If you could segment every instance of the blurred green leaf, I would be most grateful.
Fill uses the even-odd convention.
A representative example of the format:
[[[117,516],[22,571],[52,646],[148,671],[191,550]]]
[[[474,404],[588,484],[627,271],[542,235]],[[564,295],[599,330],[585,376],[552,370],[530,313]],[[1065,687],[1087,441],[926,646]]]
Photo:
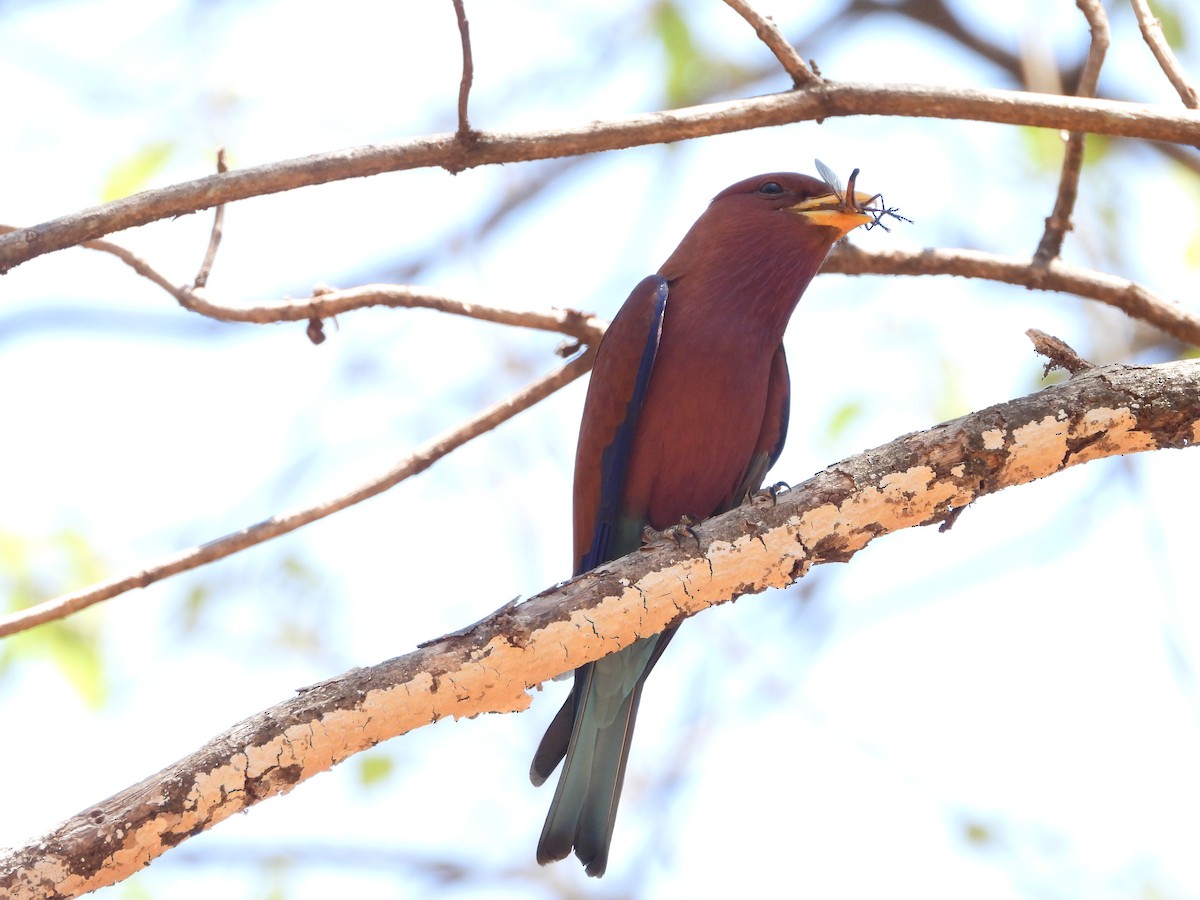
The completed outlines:
[[[1186,46],[1186,34],[1183,22],[1173,5],[1156,0],[1151,4],[1151,12],[1159,20],[1165,40],[1176,53],[1182,52]]]
[[[1040,172],[1057,173],[1062,165],[1065,148],[1064,133],[1053,129],[1026,127],[1021,127],[1019,131],[1022,142],[1035,169]],[[1088,134],[1084,147],[1084,166],[1096,164],[1107,157],[1112,147],[1112,141],[1105,135]]]
[[[1050,129],[1027,127],[1020,127],[1019,132],[1021,141],[1025,148],[1028,157],[1037,171],[1048,172],[1057,170],[1061,165],[1064,144],[1059,133]]]
[[[106,571],[98,555],[78,531],[65,530],[49,538],[31,538],[11,532],[0,532],[0,590],[6,599],[5,606],[10,610],[24,609],[57,595],[103,579]],[[108,700],[109,684],[100,647],[99,611],[91,610],[14,635],[5,641],[0,659],[0,673],[17,660],[44,660],[50,662],[91,708],[99,708]]]
[[[286,900],[287,894],[284,877],[277,872],[273,871],[269,876],[270,880],[269,884],[259,884],[259,892],[255,895],[263,900]]]
[[[280,568],[282,575],[301,586],[316,586],[322,582],[322,575],[302,558],[291,554],[283,557],[280,561]]]
[[[163,168],[175,149],[175,143],[163,141],[147,145],[128,158],[116,164],[110,171],[101,192],[102,201],[107,202],[125,197],[144,189],[150,180]]]
[[[155,896],[145,884],[146,879],[139,878],[135,876],[121,883],[120,894],[122,900],[151,900]]]
[[[667,67],[665,91],[668,103],[673,106],[687,105],[696,92],[691,81],[701,57],[690,27],[675,3],[664,2],[656,5],[652,13],[652,29],[662,46],[666,56]]]
[[[93,709],[101,709],[108,700],[110,687],[100,647],[99,630],[96,626],[96,614],[85,611],[66,620],[53,622],[12,636],[5,641],[12,660],[44,660],[50,662],[74,689],[87,706]]]
[[[1106,158],[1112,149],[1114,143],[1107,135],[1089,134],[1084,146],[1084,165],[1088,166],[1098,163]]]
[[[964,823],[963,827],[964,837],[968,843],[978,846],[986,846],[993,843],[995,838],[991,828],[988,824],[978,821],[969,821]]]
[[[108,573],[101,559],[82,533],[71,529],[63,529],[55,538],[65,553],[70,579],[77,586],[85,586],[101,580]]]
[[[838,440],[845,432],[851,426],[860,418],[864,411],[863,403],[851,400],[839,407],[834,413],[827,427],[827,437],[833,441]]]
[[[207,604],[213,594],[205,583],[195,583],[185,592],[182,608],[182,619],[181,624],[184,631],[189,633],[195,631],[201,620]]]
[[[1180,163],[1176,163],[1171,169],[1172,183],[1176,185],[1186,203],[1195,208],[1200,205],[1200,188],[1197,184],[1194,176],[1189,169]],[[1189,268],[1200,268],[1200,229],[1193,229],[1185,249],[1184,259]]]
[[[371,787],[388,779],[394,771],[394,761],[388,756],[380,753],[360,755],[358,770],[360,784],[364,787]]]
[[[947,421],[970,412],[971,408],[967,403],[962,389],[961,378],[961,371],[951,358],[944,356],[939,363],[943,377],[942,390],[937,393],[934,406],[934,414],[938,421]]]
[[[321,633],[315,628],[299,623],[291,623],[285,622],[280,624],[275,641],[279,647],[293,651],[300,651],[306,655],[314,654],[322,648],[323,643]]]

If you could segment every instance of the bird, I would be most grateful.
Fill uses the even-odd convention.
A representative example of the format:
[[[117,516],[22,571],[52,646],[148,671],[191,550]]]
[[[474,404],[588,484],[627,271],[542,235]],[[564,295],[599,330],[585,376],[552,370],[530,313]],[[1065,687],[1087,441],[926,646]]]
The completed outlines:
[[[828,180],[791,172],[768,173],[739,181],[717,194],[658,271],[638,282],[600,341],[584,405],[575,461],[573,504],[575,575],[638,549],[648,529],[661,532],[735,508],[759,488],[785,443],[790,407],[788,366],[782,340],[794,308],[833,245],[857,226],[879,220],[871,205],[877,197],[853,191],[857,169],[846,192],[823,164],[817,165]],[[605,873],[640,695],[646,679],[676,631],[676,625],[575,670],[573,688],[539,744],[530,769],[531,782],[540,786],[565,759],[537,849],[537,861],[543,865],[575,853],[590,877]]]

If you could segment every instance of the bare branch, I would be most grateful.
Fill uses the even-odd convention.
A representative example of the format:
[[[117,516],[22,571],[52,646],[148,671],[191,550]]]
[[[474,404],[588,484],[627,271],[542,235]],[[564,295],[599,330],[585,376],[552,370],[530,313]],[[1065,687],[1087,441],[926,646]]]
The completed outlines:
[[[1127,279],[1054,261],[1043,267],[1032,267],[1027,260],[967,250],[866,251],[844,242],[827,258],[821,272],[851,275],[950,275],[991,280],[1041,290],[1069,293],[1107,303],[1187,344],[1200,347],[1200,315],[1162,299],[1144,287]],[[547,312],[520,311],[465,302],[431,290],[399,285],[371,284],[343,290],[317,288],[312,299],[239,307],[219,305],[197,292],[176,286],[134,253],[109,241],[86,241],[82,247],[111,253],[168,292],[190,311],[224,321],[264,324],[287,321],[318,321],[366,307],[423,308],[513,326],[564,334],[587,346],[597,344],[608,324],[599,317],[570,309]],[[0,225],[0,234],[13,230],[11,226]]]
[[[473,80],[473,58],[471,48],[468,23],[463,0],[453,0],[459,30],[462,49],[462,71],[458,99],[458,129],[455,137],[461,142],[468,143],[473,139],[474,133],[470,126],[468,115],[468,99]]]
[[[1153,15],[1146,0],[1130,0],[1134,12],[1144,39],[1167,77],[1178,93],[1184,105],[1190,109],[1197,109],[1200,104],[1197,89],[1186,75],[1166,40],[1162,30],[1160,21]]]
[[[1193,346],[1200,346],[1200,315],[1160,298],[1139,284],[1113,275],[1076,267],[1054,259],[1044,266],[1031,266],[1028,259],[1002,256],[971,250],[940,250],[866,252],[850,244],[841,244],[828,258],[820,271],[843,274],[924,275],[951,275],[992,280],[1034,289],[1068,293],[1097,300],[1120,309],[1132,318],[1151,324],[1170,336]]]
[[[0,638],[58,619],[136,588],[142,588],[176,574],[190,570],[287,533],[372,497],[425,470],[440,458],[538,402],[585,373],[591,368],[595,350],[590,348],[585,353],[420,448],[392,469],[348,492],[309,507],[278,515],[157,562],[140,571],[0,617]]]
[[[324,287],[315,289],[312,299],[300,301],[285,301],[248,307],[222,306],[195,292],[181,291],[180,303],[189,310],[218,320],[259,324],[329,318],[354,310],[377,306],[397,308],[423,308],[496,323],[569,335],[584,344],[595,344],[603,334],[607,324],[596,316],[572,310],[554,310],[550,312],[522,311],[465,302],[428,289],[399,285],[369,284],[342,290]]]
[[[213,225],[208,246],[200,268],[193,283],[193,288],[203,288],[206,284],[222,237],[225,206],[221,204],[216,207]],[[228,172],[224,146],[217,149],[217,170],[219,174]]]
[[[290,321],[321,321],[353,310],[378,306],[397,308],[422,308],[502,324],[563,334],[586,346],[598,343],[608,323],[593,315],[570,309],[557,309],[550,312],[522,311],[465,302],[431,290],[399,285],[372,284],[341,290],[326,287],[314,289],[312,300],[285,301],[249,307],[236,307],[218,304],[202,293],[174,284],[142,258],[126,248],[103,239],[84,242],[81,247],[111,254],[169,293],[187,310],[221,321],[263,324]],[[0,235],[16,230],[13,226],[0,225]]]
[[[309,687],[296,696],[242,722],[188,757],[70,819],[45,836],[0,857],[0,893],[11,900],[73,897],[123,879],[178,844],[263,799],[290,791],[295,785],[367,748],[440,719],[526,709],[531,687],[658,631],[707,607],[798,580],[815,564],[846,561],[881,534],[949,520],[977,498],[1103,457],[1192,445],[1200,440],[1200,359],[1144,367],[1106,366],[1037,393],[980,411],[844,460],[778,497],[750,503],[696,527],[696,544],[665,541],[605,565],[407,655]]]
[[[754,28],[757,35],[766,45],[776,57],[785,70],[792,78],[794,87],[798,89],[820,85],[823,80],[811,71],[797,52],[771,19],[759,13],[745,0],[724,0],[728,5],[737,12]]]
[[[139,275],[148,279],[178,299],[186,290],[173,284],[141,257],[126,248],[111,242],[97,239],[85,241],[76,246],[113,255],[131,267]],[[0,224],[0,236],[13,233],[22,230],[14,226]]]
[[[1077,198],[1079,180],[1083,163],[1086,133],[1073,130],[1067,137],[1059,186],[1053,211],[1046,220],[1044,232],[1034,256],[1036,264],[1044,265],[1059,256],[1065,235],[1073,227],[1071,218]],[[1110,41],[1107,17],[1099,0],[1076,0],[1077,5],[1084,14],[1089,24],[1091,36],[1089,47],[1076,92],[1078,97],[1095,97],[1101,69]]]
[[[817,88],[590,123],[575,128],[530,132],[482,132],[466,147],[453,135],[435,135],[320,154],[248,168],[144,192],[0,237],[0,272],[38,256],[117,231],[251,197],[385,172],[438,166],[453,171],[482,165],[561,157],[675,141],[808,120],[857,115],[880,115],[962,119],[1108,134],[1178,143],[1200,144],[1200,112],[1173,111],[1132,103],[1016,92],[940,88],[926,85],[842,83],[823,83]]]

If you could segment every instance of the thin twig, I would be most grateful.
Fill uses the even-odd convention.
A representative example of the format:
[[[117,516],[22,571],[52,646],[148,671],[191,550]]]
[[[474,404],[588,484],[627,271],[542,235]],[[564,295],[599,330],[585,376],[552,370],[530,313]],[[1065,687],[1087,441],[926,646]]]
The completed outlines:
[[[456,14],[462,50],[462,71],[458,99],[458,129],[456,135],[457,139],[466,143],[473,139],[474,133],[470,126],[468,115],[468,99],[473,80],[473,60],[469,32],[469,24],[467,19],[463,0],[452,0]]]
[[[775,56],[783,67],[792,78],[794,88],[799,89],[823,84],[823,79],[810,70],[798,53],[771,19],[759,13],[745,0],[725,0],[726,4],[738,13],[754,28],[757,35]]]
[[[210,239],[202,264],[193,283],[193,288],[202,288],[206,285],[223,233],[223,225],[225,205],[220,203],[216,208]],[[222,174],[228,171],[224,146],[217,149],[217,172]]]
[[[1187,77],[1164,36],[1159,19],[1153,16],[1147,0],[1130,0],[1143,37],[1166,76],[1179,94],[1184,105],[1190,109],[1197,109],[1200,105],[1200,98],[1196,88]]]
[[[219,305],[193,292],[184,292],[180,302],[190,311],[224,321],[263,324],[277,322],[332,318],[353,310],[377,306],[396,308],[423,308],[500,324],[528,328],[566,335],[586,344],[596,343],[603,334],[607,323],[597,317],[570,309],[547,312],[514,310],[465,302],[431,290],[400,285],[370,284],[344,290],[317,288],[311,300],[287,301],[242,308]]]
[[[540,401],[588,371],[592,364],[596,348],[591,347],[586,352],[420,448],[392,469],[348,492],[308,507],[281,514],[159,561],[138,572],[47,601],[0,618],[0,638],[58,619],[136,588],[142,588],[176,574],[193,569],[292,531],[379,494],[428,468],[440,458]]]
[[[116,257],[127,264],[139,275],[148,279],[178,299],[181,293],[186,293],[186,289],[175,285],[142,258],[126,248],[108,241],[98,239],[85,241],[77,245],[82,248],[107,253]],[[20,231],[18,227],[0,224],[0,239],[5,235]]]
[[[1008,257],[971,250],[939,250],[867,252],[847,244],[838,247],[827,259],[820,271],[853,275],[870,274],[893,275],[952,275],[996,281],[1033,289],[1067,293],[1097,300],[1122,310],[1132,318],[1148,323],[1174,338],[1192,346],[1200,346],[1200,314],[1164,300],[1137,283],[1113,275],[1068,265],[1054,259],[1044,266],[1032,266],[1027,258]]]
[[[1078,185],[1083,163],[1086,136],[1085,132],[1073,131],[1067,137],[1058,191],[1052,213],[1045,221],[1045,229],[1034,256],[1035,262],[1043,266],[1059,256],[1066,233],[1073,227],[1071,219],[1078,193]],[[1076,0],[1077,5],[1088,21],[1091,37],[1088,51],[1076,90],[1076,97],[1095,97],[1102,65],[1110,42],[1107,18],[1099,0]]]
[[[319,184],[394,171],[439,167],[454,171],[482,165],[564,157],[697,138],[795,122],[855,115],[880,115],[972,120],[1098,133],[1187,144],[1200,144],[1200,111],[1171,111],[1135,103],[1004,91],[902,84],[823,83],[820,91],[796,91],[589,123],[572,128],[532,132],[476,132],[476,139],[466,146],[453,135],[432,135],[385,144],[335,151],[228,172],[137,194],[0,237],[0,273],[30,259],[121,230],[210,208],[219,204]]]
[[[401,285],[371,284],[344,290],[316,288],[311,299],[300,301],[285,301],[248,307],[236,307],[219,304],[201,293],[172,283],[145,260],[128,249],[109,241],[94,240],[85,242],[80,247],[113,255],[170,294],[184,309],[221,321],[260,324],[328,319],[353,310],[379,306],[394,308],[423,308],[505,325],[535,329],[565,335],[582,344],[596,344],[603,335],[607,322],[593,315],[571,309],[555,309],[549,312],[515,310],[466,302],[430,290]],[[0,225],[0,235],[18,230],[12,226]]]

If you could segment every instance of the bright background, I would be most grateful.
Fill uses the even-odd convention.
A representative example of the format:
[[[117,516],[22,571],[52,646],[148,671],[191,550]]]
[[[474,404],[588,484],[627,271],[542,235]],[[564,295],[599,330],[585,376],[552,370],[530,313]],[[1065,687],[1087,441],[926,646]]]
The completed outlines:
[[[551,791],[528,785],[528,759],[568,685],[550,684],[529,713],[439,724],[381,746],[186,843],[102,898],[201,898],[642,896],[1200,897],[1200,625],[1194,569],[1199,491],[1191,453],[1103,461],[976,503],[947,535],[925,528],[881,539],[845,566],[820,568],[798,586],[700,615],[681,631],[646,692],[607,877],[589,882],[573,861],[540,870],[532,856]],[[300,325],[230,326],[195,317],[109,256],[75,249],[35,260],[0,278],[0,608],[15,608],[112,576],[367,480],[426,440],[555,366],[556,337],[415,311],[368,310],[343,316],[314,347]],[[25,842],[309,683],[400,654],[569,575],[569,491],[582,381],[379,498],[266,545],[0,644],[0,844]],[[1061,144],[1056,134],[986,124],[859,117],[579,158],[465,172],[411,171],[233,204],[209,292],[232,304],[306,296],[315,283],[411,282],[490,305],[614,312],[632,284],[659,264],[716,191],[758,171],[811,168],[816,155],[900,208],[915,224],[853,235],[862,247],[963,247],[1030,255],[1053,202]],[[6,84],[0,222],[28,225],[129,192],[209,174],[221,143],[236,167],[453,128],[461,59],[451,2],[113,2],[12,2],[0,6],[0,83]],[[796,482],[844,456],[1038,387],[1042,369],[1023,331],[1035,326],[1065,339],[1093,362],[1154,362],[1187,350],[1093,302],[962,280],[824,277],[807,292],[787,339],[794,382],[791,442],[772,477]],[[748,27],[721,2],[468,2],[476,63],[471,122],[482,129],[545,128],[681,104],[786,89],[789,82]],[[1066,260],[1135,279],[1176,302],[1193,303],[1199,286],[1196,175],[1143,143],[1093,140]],[[761,4],[829,78],[1020,88],[1012,72],[882,4]],[[1040,75],[1081,61],[1088,31],[1073,2],[947,2],[970,33]],[[1113,96],[1177,106],[1124,4],[1111,2],[1114,39],[1101,89]],[[212,220],[207,212],[114,236],[182,284],[196,274]],[[1200,73],[1200,14],[1192,3],[1156,4],[1186,66]]]

